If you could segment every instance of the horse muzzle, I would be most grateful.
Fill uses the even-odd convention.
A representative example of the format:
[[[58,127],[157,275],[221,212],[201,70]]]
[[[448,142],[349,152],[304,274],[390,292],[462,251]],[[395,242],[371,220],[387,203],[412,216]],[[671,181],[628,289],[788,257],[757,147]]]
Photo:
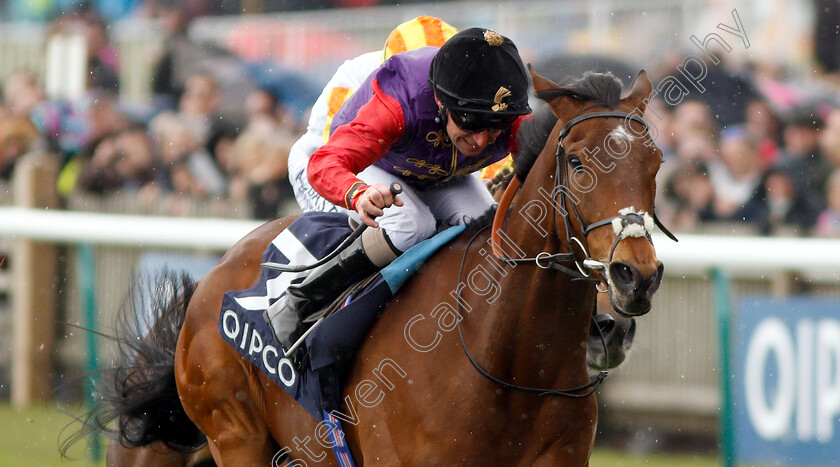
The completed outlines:
[[[636,326],[635,318],[617,316],[613,326],[603,335],[604,343],[601,342],[601,337],[596,329],[591,328],[588,339],[587,358],[587,365],[591,370],[599,371],[616,368],[625,361],[627,355],[632,345],[635,334]],[[605,353],[603,344],[607,344]]]
[[[623,261],[616,260],[609,263],[606,268],[607,282],[609,286],[609,298],[614,309],[620,314],[627,317],[632,317],[644,315],[650,310],[653,295],[658,290],[663,276],[664,266],[660,261],[656,262],[657,266],[645,272],[634,265]]]

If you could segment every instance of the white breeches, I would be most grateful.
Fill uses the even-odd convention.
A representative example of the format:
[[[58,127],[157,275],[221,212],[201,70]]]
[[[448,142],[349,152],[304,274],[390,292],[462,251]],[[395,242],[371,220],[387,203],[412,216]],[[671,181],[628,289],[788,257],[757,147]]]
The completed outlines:
[[[385,209],[383,215],[376,219],[380,226],[387,234],[394,247],[402,252],[434,234],[437,221],[452,225],[462,224],[469,219],[474,219],[485,213],[495,202],[483,182],[473,174],[439,186],[420,189],[409,186],[400,178],[374,166],[370,166],[356,176],[370,185],[380,181],[387,186],[394,182],[399,183],[404,191],[399,195],[405,205],[400,207],[394,206]],[[351,216],[354,220],[359,221],[358,213],[352,211]]]

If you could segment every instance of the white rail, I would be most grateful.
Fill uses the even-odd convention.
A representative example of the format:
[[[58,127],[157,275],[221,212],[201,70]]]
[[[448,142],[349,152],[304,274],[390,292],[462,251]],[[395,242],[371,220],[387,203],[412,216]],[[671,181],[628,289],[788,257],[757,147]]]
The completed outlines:
[[[0,207],[0,237],[24,238],[61,243],[86,243],[130,246],[225,250],[261,223],[259,221],[206,218],[185,218],[123,215]],[[658,258],[667,264],[669,270],[673,268],[702,269],[716,267],[735,270],[807,269],[813,271],[840,273],[840,239],[714,236],[681,234],[679,244],[658,233],[654,237]]]
[[[840,239],[773,237],[721,236],[678,234],[679,242],[675,243],[663,235],[654,235],[657,257],[666,264],[666,271],[675,267],[682,269],[706,269],[715,267],[734,271],[761,271],[769,273],[775,270],[803,270],[836,274],[840,273]]]
[[[124,246],[178,248],[202,250],[225,250],[262,223],[258,221],[205,218],[188,218],[122,215],[53,210],[44,210],[9,207],[0,207],[0,236],[61,243],[86,243]]]

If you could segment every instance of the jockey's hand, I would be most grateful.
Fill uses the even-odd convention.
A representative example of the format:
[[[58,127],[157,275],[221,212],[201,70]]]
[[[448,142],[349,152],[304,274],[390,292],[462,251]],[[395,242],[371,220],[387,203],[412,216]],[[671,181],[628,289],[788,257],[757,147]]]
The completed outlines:
[[[403,202],[399,196],[395,196],[385,184],[379,182],[371,186],[361,194],[356,205],[356,209],[362,221],[366,224],[372,227],[378,227],[379,225],[373,218],[383,215],[383,209],[392,205],[403,206]]]

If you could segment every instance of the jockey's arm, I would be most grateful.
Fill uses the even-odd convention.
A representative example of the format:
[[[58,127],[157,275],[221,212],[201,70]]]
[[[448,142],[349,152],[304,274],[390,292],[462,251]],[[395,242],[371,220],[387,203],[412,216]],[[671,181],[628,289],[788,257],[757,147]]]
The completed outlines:
[[[363,221],[374,227],[376,223],[369,217],[380,215],[382,208],[395,204],[402,204],[392,196],[385,184],[377,184],[372,192],[364,195],[371,187],[355,175],[382,158],[393,144],[400,140],[405,128],[405,121],[402,109],[398,101],[381,90],[376,80],[371,82],[374,92],[370,100],[361,106],[355,118],[350,122],[337,128],[326,143],[311,156],[307,168],[310,184],[319,194],[332,203],[350,209],[359,211]]]

